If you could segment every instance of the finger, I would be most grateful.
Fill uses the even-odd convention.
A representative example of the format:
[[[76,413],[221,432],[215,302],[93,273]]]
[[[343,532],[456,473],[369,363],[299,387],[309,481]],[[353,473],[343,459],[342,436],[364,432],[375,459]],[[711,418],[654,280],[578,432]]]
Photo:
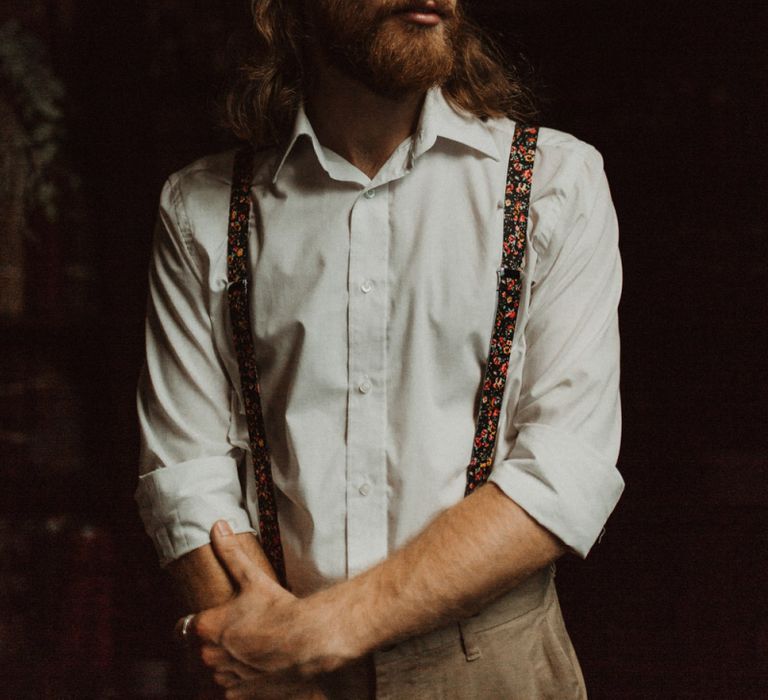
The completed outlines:
[[[195,615],[189,624],[186,638],[188,643],[195,642],[219,645],[227,620],[227,608],[226,604],[217,608],[213,608],[202,612]]]
[[[219,673],[227,673],[234,674],[239,680],[248,680],[256,677],[258,673],[256,670],[239,661],[233,657],[222,647],[214,645],[206,644],[200,648],[200,656],[203,664],[208,667]]]
[[[242,683],[242,680],[235,674],[227,672],[220,672],[216,671],[213,676],[213,679],[216,684],[224,688],[232,688]]]
[[[260,575],[259,569],[243,548],[238,538],[234,534],[229,524],[224,520],[219,520],[214,525],[211,531],[211,539],[215,554],[241,588],[244,587]]]
[[[200,656],[204,665],[218,671],[226,671],[230,670],[230,660],[234,660],[228,652],[219,646],[211,644],[204,644],[200,649]]]

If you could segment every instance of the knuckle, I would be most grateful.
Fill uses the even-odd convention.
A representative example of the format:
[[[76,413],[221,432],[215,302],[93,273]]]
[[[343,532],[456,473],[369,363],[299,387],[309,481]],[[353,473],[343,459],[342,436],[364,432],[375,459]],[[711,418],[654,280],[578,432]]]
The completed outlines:
[[[231,553],[237,550],[237,543],[236,539],[232,538],[228,538],[219,542],[219,548],[224,552]]]
[[[229,652],[232,648],[234,643],[236,643],[234,635],[230,628],[223,632],[221,636],[220,643],[224,650]]]
[[[200,658],[203,664],[209,667],[214,666],[216,662],[216,658],[212,650],[208,647],[201,647],[199,654]]]
[[[193,621],[193,630],[196,636],[206,639],[211,637],[212,631],[212,626],[209,617],[204,613],[197,615]]]
[[[231,674],[223,673],[215,673],[213,677],[216,684],[225,688],[229,688],[237,685],[237,680],[232,677]]]

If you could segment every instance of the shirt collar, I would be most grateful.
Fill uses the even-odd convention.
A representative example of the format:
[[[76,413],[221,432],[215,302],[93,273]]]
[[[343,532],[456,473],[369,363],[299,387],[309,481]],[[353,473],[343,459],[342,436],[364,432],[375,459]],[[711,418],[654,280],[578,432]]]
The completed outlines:
[[[281,157],[276,166],[272,180],[273,184],[277,181],[282,168],[299,139],[304,136],[309,138],[319,162],[326,171],[328,168],[322,147],[317,138],[313,128],[306,114],[303,103],[299,107],[290,137]]]
[[[413,160],[428,151],[441,138],[463,145],[495,160],[500,160],[498,147],[485,122],[472,115],[457,109],[448,103],[439,87],[434,87],[427,92],[414,138],[411,156]],[[307,137],[310,141],[319,163],[327,172],[329,168],[327,152],[319,142],[302,103],[297,113],[289,140],[275,168],[272,183],[277,181],[283,166],[301,137]]]
[[[419,156],[431,148],[440,137],[467,147],[494,159],[500,160],[498,147],[486,123],[480,119],[449,104],[440,88],[432,88],[427,93],[415,136],[414,158]]]

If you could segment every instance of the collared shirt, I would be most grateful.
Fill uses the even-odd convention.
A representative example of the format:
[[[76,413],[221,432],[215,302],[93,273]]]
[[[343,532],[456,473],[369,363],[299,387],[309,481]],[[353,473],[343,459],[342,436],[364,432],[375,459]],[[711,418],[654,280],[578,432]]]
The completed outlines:
[[[462,499],[496,303],[496,282],[502,247],[504,186],[514,123],[507,119],[481,120],[455,110],[437,88],[428,92],[416,132],[401,144],[373,179],[319,143],[303,110],[298,114],[288,147],[257,153],[251,225],[251,314],[289,583],[303,595],[371,567],[422,530],[436,514]],[[581,557],[587,555],[624,488],[616,466],[620,435],[618,305],[621,283],[616,220],[599,153],[568,134],[542,128],[537,149],[519,321],[512,351],[491,481]],[[137,495],[142,518],[164,564],[209,541],[209,529],[217,518],[229,518],[237,532],[251,530],[258,521],[253,474],[227,308],[227,222],[233,153],[202,159],[170,177],[163,189],[150,273],[146,366],[140,383],[138,407],[143,441],[141,474]]]

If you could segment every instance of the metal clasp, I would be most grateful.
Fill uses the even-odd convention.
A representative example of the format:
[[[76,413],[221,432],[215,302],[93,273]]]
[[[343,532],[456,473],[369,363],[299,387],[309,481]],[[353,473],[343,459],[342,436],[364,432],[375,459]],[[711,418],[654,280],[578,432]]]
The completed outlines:
[[[248,284],[248,277],[244,277],[234,280],[229,280],[227,283],[227,292],[233,287],[237,285],[241,285],[247,292]]]

